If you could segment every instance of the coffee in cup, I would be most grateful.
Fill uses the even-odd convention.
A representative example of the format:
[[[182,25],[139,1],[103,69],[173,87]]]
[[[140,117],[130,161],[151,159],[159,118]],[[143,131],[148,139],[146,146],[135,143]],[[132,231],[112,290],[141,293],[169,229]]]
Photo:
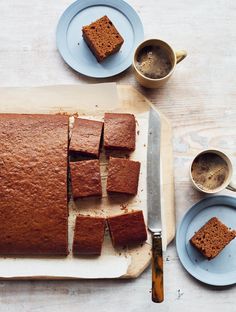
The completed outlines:
[[[151,46],[146,46],[142,48],[139,52],[137,56],[137,61],[136,66],[139,71],[145,76],[152,79],[159,79],[164,77],[169,74],[172,68],[172,65],[170,57],[162,47],[157,45],[153,46],[149,45]]]
[[[223,153],[217,150],[205,150],[197,155],[194,159],[191,165],[190,171],[190,175],[193,183],[196,188],[201,191],[210,194],[218,192],[226,188],[236,191],[236,190],[231,181],[232,175],[232,166],[231,162],[227,156]]]
[[[150,39],[141,43],[136,49],[134,55],[133,62],[133,66],[136,78],[139,83],[143,86],[149,88],[158,88],[162,86],[166,83],[173,73],[175,69],[177,64],[183,60],[187,55],[186,51],[182,50],[178,51],[174,51],[170,45],[164,41],[159,39]]]

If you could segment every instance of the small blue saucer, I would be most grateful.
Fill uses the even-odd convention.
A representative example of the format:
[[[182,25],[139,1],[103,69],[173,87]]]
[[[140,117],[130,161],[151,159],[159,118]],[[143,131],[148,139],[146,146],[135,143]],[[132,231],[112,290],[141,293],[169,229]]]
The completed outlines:
[[[210,218],[215,217],[219,218],[224,224],[233,229],[236,229],[236,198],[228,196],[213,196],[202,200],[196,204],[187,211],[178,227],[176,237],[176,246],[180,261],[186,270],[194,277],[200,281],[210,285],[219,286],[224,286],[231,285],[236,283],[236,238],[228,245],[224,249],[217,257],[209,261],[203,256],[190,244],[189,240],[199,228],[203,226]]]
[[[132,63],[134,51],[144,37],[143,27],[140,18],[132,7],[122,0],[78,0],[69,6],[62,15],[58,23],[56,37],[58,50],[66,63],[75,70],[80,73],[87,76],[97,78],[105,78],[113,76],[122,72],[128,68]],[[111,56],[101,63],[98,63],[95,57],[92,53],[83,39],[82,34],[82,27],[95,21],[104,15],[108,16],[124,39],[124,42],[119,52]]]

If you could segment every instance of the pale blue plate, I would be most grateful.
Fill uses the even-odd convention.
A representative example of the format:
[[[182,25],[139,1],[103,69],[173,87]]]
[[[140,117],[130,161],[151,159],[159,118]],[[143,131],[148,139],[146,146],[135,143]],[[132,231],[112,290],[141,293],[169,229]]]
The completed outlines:
[[[84,75],[96,78],[104,78],[112,76],[122,72],[132,64],[133,54],[136,47],[142,41],[144,37],[143,27],[140,18],[132,7],[122,0],[78,0],[69,6],[62,15],[58,23],[56,36],[58,49],[65,62],[76,71]],[[104,15],[107,15],[114,24],[124,39],[124,43],[119,52],[109,58],[102,63],[98,63],[96,59],[82,38],[82,26],[87,25]]]
[[[199,202],[189,209],[183,218],[178,228],[176,238],[176,245],[178,254],[181,262],[187,271],[194,277],[200,281],[210,285],[221,286],[231,285],[236,283],[236,238],[228,245],[224,249],[215,259],[209,261],[205,258],[194,248],[190,245],[189,240],[199,228],[205,224],[212,217],[217,217],[229,227],[236,229],[236,198],[228,196],[211,196]]]

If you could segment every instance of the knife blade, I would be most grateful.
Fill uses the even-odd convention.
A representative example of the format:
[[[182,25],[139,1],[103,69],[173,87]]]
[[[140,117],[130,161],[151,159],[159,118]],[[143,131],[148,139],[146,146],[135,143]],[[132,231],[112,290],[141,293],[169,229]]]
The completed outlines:
[[[152,107],[149,112],[148,144],[147,153],[147,197],[148,219],[148,227],[152,235],[152,300],[158,303],[164,301],[163,268],[162,243],[162,234],[161,201],[161,155],[160,151],[161,143],[161,121],[160,116],[157,111]]]

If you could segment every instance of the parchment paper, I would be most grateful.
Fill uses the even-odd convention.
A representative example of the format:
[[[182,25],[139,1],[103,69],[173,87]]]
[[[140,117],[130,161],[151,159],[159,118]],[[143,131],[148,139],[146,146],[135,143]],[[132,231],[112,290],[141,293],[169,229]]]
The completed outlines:
[[[124,94],[118,94],[116,85],[112,83],[107,84],[89,85],[71,85],[25,88],[0,88],[0,113],[48,113],[53,114],[58,113],[77,114],[81,117],[102,120],[105,112],[129,112],[135,115],[137,122],[136,150],[130,155],[130,159],[141,161],[141,168],[138,193],[135,197],[123,195],[106,196],[107,157],[104,152],[100,156],[103,193],[102,200],[95,198],[86,198],[75,201],[70,200],[69,209],[70,213],[69,220],[69,256],[65,258],[15,257],[6,258],[0,257],[0,278],[20,278],[24,277],[35,278],[115,278],[124,276],[135,277],[148,265],[150,258],[150,244],[146,243],[140,247],[123,250],[115,250],[112,246],[108,232],[106,232],[101,256],[96,258],[82,257],[73,257],[71,251],[75,218],[77,214],[101,215],[105,216],[118,214],[137,209],[142,209],[146,222],[147,218],[146,199],[146,157],[149,104],[137,102]],[[164,224],[164,245],[166,245],[166,230]]]

